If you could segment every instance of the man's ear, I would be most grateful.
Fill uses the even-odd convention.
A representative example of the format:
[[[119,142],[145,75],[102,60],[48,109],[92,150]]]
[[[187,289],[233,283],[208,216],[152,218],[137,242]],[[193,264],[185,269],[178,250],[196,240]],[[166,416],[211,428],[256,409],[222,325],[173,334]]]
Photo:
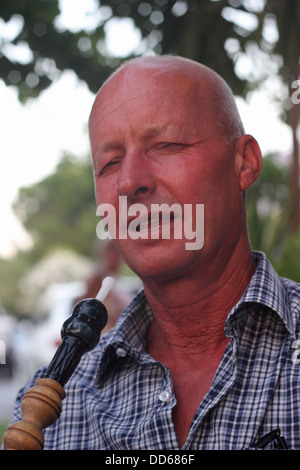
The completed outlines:
[[[260,148],[256,140],[250,135],[247,134],[240,137],[237,141],[235,147],[235,162],[237,175],[239,179],[240,189],[241,191],[245,191],[255,182],[259,175],[262,167],[262,157]]]

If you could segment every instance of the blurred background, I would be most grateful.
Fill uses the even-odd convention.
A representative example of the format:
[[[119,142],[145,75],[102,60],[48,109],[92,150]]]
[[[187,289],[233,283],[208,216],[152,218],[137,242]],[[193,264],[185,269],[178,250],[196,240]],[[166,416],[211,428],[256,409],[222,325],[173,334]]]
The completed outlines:
[[[9,419],[17,391],[37,368],[48,363],[60,342],[60,327],[79,297],[96,294],[104,274],[113,273],[117,279],[117,285],[109,300],[111,315],[109,327],[113,325],[123,307],[140,287],[139,281],[125,266],[109,242],[102,242],[96,238],[97,219],[87,129],[88,116],[95,94],[104,80],[123,61],[134,56],[168,53],[181,55],[202,62],[220,73],[232,88],[247,132],[255,136],[263,150],[264,164],[261,177],[248,193],[248,210],[249,230],[253,248],[265,251],[280,275],[300,281],[300,186],[299,181],[300,53],[300,0],[109,0],[3,0],[0,5],[0,101],[1,105],[0,174],[0,343],[0,437]]]

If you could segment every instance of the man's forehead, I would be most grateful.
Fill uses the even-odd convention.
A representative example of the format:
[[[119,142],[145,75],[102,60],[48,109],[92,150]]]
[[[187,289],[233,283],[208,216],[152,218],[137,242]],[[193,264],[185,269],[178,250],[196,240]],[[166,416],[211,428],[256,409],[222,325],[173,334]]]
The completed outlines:
[[[95,112],[95,108],[101,114],[102,118],[127,105],[134,106],[135,101],[145,100],[147,107],[158,104],[161,109],[165,106],[171,106],[181,101],[190,105],[194,102],[197,96],[206,94],[201,92],[201,84],[195,79],[189,76],[186,72],[179,69],[175,69],[151,67],[141,67],[131,66],[121,70],[107,81],[98,94],[93,109]]]

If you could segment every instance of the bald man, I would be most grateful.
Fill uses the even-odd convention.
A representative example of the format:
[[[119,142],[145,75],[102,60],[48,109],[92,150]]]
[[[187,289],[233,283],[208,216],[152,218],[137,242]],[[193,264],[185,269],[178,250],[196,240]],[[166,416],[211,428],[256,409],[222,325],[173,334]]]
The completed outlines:
[[[94,170],[97,207],[111,213],[108,228],[125,261],[143,282],[143,288],[123,313],[115,328],[101,339],[97,349],[85,355],[66,388],[67,395],[59,421],[45,431],[45,449],[169,449],[244,449],[265,447],[300,448],[299,420],[300,402],[299,366],[296,351],[300,305],[300,287],[294,282],[279,278],[263,253],[253,252],[248,238],[245,201],[247,190],[259,176],[263,159],[258,144],[252,136],[245,133],[232,93],[221,77],[205,66],[180,57],[159,56],[136,59],[125,64],[108,79],[97,94],[90,116],[89,129]],[[193,237],[202,241],[193,245]],[[14,419],[20,419],[17,410]]]

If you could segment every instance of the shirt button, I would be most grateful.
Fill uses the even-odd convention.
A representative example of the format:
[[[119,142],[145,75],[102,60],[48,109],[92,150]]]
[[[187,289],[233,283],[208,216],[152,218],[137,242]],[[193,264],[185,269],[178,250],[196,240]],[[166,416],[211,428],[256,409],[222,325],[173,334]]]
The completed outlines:
[[[125,357],[127,353],[126,350],[120,347],[116,349],[116,352],[117,356],[121,357]]]
[[[169,401],[171,397],[171,393],[169,391],[165,390],[166,391],[162,391],[159,395],[159,400],[162,402],[167,402]]]

